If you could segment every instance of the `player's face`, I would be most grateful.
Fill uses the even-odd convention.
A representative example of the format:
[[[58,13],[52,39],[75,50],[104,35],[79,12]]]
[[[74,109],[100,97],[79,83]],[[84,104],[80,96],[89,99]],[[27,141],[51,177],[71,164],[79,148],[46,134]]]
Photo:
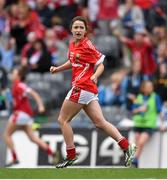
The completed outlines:
[[[19,79],[18,70],[14,69],[12,73],[12,81],[14,81],[18,79]]]
[[[140,44],[141,43],[143,43],[143,38],[144,36],[140,33],[136,33],[134,37],[135,41]]]
[[[75,41],[78,41],[84,38],[87,31],[86,32],[86,28],[84,22],[78,20],[73,23],[71,31],[73,35]]]
[[[143,90],[145,95],[148,95],[152,93],[153,91],[153,84],[151,82],[147,82],[145,85]]]

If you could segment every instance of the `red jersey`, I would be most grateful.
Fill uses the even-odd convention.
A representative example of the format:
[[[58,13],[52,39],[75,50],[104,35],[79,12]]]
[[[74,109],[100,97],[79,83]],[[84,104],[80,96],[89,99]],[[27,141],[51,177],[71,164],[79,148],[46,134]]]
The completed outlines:
[[[137,45],[135,41],[133,40],[128,40],[127,39],[126,44],[131,50],[132,54],[132,59],[136,60],[140,60],[141,62],[141,70],[143,74],[149,75],[153,75],[155,73],[156,69],[156,64],[153,57],[152,53],[152,49],[153,50],[151,45],[145,42],[144,41],[142,45]]]
[[[95,47],[90,40],[86,37],[77,44],[79,45],[74,45],[76,44],[72,41],[70,42],[69,49],[68,58],[70,61],[72,65],[72,86],[78,87],[82,89],[96,94],[98,91],[96,84],[94,83],[93,82],[90,78],[94,73],[95,64],[96,65],[97,65],[103,62],[105,56],[100,53]]]
[[[30,89],[26,84],[20,81],[15,81],[13,84],[12,89],[13,101],[14,111],[21,111],[26,113],[31,116],[33,115],[33,113],[32,109],[30,105],[29,99],[27,95],[27,93]]]
[[[30,49],[31,47],[32,49],[32,45],[29,43],[25,44],[25,45],[22,49],[21,56],[22,58],[26,58],[28,56],[28,52]]]
[[[135,0],[136,5],[137,5],[142,8],[145,9],[149,9],[159,1],[160,0]]]
[[[118,12],[117,14],[118,4],[118,0],[100,0],[99,3],[99,9],[98,18],[104,20],[110,20],[118,18]]]

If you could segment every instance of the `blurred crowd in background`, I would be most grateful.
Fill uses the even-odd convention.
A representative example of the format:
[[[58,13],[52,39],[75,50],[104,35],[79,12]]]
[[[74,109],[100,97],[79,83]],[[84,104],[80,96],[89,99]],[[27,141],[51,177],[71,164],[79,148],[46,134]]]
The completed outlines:
[[[154,84],[154,90],[160,97],[163,105],[162,107],[164,115],[167,119],[167,0],[11,0],[1,0],[0,3],[0,94],[0,110],[7,109],[12,102],[12,97],[10,93],[10,75],[13,68],[20,65],[28,68],[27,82],[40,93],[48,110],[59,108],[66,93],[70,86],[70,72],[65,72],[55,76],[48,73],[51,65],[59,65],[63,63],[67,60],[68,45],[71,35],[69,28],[71,19],[78,15],[85,16],[88,20],[90,26],[89,31],[89,36],[101,52],[106,55],[105,66],[105,71],[100,79],[98,83],[99,91],[99,101],[102,106],[117,106],[125,109],[131,111],[133,102],[140,89],[141,84],[143,80],[151,80]]]

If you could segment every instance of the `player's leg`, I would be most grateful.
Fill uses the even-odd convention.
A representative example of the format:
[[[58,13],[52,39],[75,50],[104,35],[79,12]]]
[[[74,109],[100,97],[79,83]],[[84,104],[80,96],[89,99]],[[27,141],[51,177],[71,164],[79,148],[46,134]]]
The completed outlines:
[[[150,139],[150,135],[146,132],[142,132],[139,137],[137,144],[137,149],[135,155],[136,158],[138,159],[140,157],[142,150],[144,146],[148,141]]]
[[[91,101],[88,105],[84,107],[84,109],[86,113],[90,118],[92,120],[96,127],[101,129],[114,139],[114,140],[118,142],[118,144],[125,153],[126,156],[125,163],[126,166],[130,166],[131,164],[132,159],[135,151],[135,146],[133,145],[134,146],[129,145],[128,140],[124,137],[121,134],[118,130],[117,128],[107,121],[106,121],[104,117],[100,106],[98,102],[98,101],[94,100],[96,101]]]
[[[58,168],[62,168],[67,166],[71,164],[72,162],[72,160],[76,158],[76,154],[74,142],[73,135],[73,131],[70,125],[70,122],[75,115],[83,108],[83,105],[73,102],[69,100],[64,100],[58,119],[60,126],[66,145],[67,159],[68,160],[61,163],[56,166]],[[71,162],[69,161],[69,164],[67,161],[69,160],[71,160]]]
[[[132,162],[133,167],[136,167],[137,169],[139,162],[139,158],[141,154],[143,148],[146,143],[150,138],[150,134],[146,132],[136,132],[135,135],[135,140],[137,147],[136,154],[135,152],[134,158]]]
[[[17,155],[15,150],[14,145],[12,138],[12,134],[18,129],[18,127],[14,122],[13,123],[11,119],[9,122],[8,120],[7,126],[4,132],[4,139],[7,146],[10,150],[12,155],[12,161],[10,163],[6,164],[6,166],[10,166],[18,163],[18,160]],[[12,116],[11,118],[13,118]]]
[[[134,137],[135,139],[135,143],[138,148],[138,144],[140,137],[141,133],[136,131],[135,132]],[[136,167],[137,169],[138,165],[138,158],[134,156],[134,158],[132,162],[133,167]]]
[[[137,132],[135,132],[134,136],[136,145],[137,145],[140,138],[141,133]]]
[[[41,148],[45,151],[47,151],[45,152],[49,155],[47,156],[52,156],[55,154],[53,152],[47,143],[46,143],[41,139],[37,136],[35,135],[31,125],[25,125],[24,128],[24,130],[27,135],[31,141],[35,143]]]
[[[118,142],[119,140],[123,138],[123,137],[120,133],[116,127],[107,121],[106,121],[104,117],[100,106],[98,102],[99,101],[91,101],[88,105],[83,108],[86,113],[90,118],[97,128],[102,129],[104,131],[116,141]]]

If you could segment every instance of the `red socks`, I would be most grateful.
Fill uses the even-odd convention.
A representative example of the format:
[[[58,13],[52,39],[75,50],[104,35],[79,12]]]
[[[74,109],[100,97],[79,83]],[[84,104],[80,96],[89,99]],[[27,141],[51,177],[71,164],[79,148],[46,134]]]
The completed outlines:
[[[127,150],[129,145],[129,144],[128,140],[124,137],[122,138],[118,141],[118,144],[122,150]]]
[[[14,162],[15,161],[17,160],[17,156],[15,150],[10,151],[12,152],[12,156]]]
[[[46,150],[46,151],[49,156],[53,156],[53,152],[50,148],[49,145]]]
[[[69,148],[66,150],[67,154],[67,158],[70,159],[74,159],[76,156],[76,151],[74,146],[73,148]]]

